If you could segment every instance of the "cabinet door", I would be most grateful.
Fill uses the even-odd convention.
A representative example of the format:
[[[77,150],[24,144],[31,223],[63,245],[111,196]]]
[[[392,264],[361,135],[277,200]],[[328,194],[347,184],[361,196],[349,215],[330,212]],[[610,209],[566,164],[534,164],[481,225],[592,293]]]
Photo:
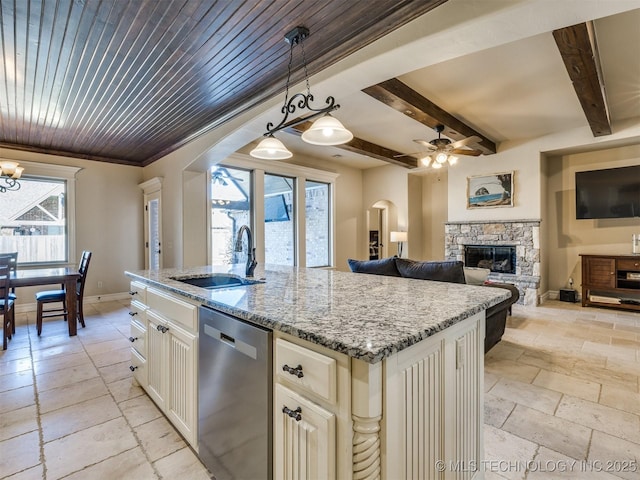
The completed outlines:
[[[277,383],[275,387],[274,410],[274,478],[281,480],[304,480],[336,478],[335,465],[335,415],[283,386]],[[297,409],[299,410],[297,419],[294,413]]]
[[[197,338],[192,334],[169,322],[168,341],[168,384],[166,412],[172,422],[190,444],[197,445],[196,421],[197,417],[196,413],[197,405],[196,384],[195,374],[197,351]]]
[[[165,322],[150,311],[147,314],[148,324],[146,341],[147,343],[147,377],[148,383],[145,389],[161,410],[165,411],[165,402],[167,387],[167,372],[166,363],[167,337],[163,331],[166,327]]]
[[[585,258],[586,264],[586,284],[591,287],[611,288],[615,288],[615,259],[603,258]]]

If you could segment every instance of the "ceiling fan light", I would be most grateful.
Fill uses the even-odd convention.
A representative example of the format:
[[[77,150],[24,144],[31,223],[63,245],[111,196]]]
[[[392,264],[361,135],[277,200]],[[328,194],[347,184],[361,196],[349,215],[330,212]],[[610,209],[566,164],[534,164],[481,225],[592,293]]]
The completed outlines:
[[[261,141],[250,153],[251,157],[267,160],[281,160],[291,158],[293,155],[280,140],[272,136],[268,136]]]
[[[341,122],[333,116],[326,114],[315,121],[301,136],[302,140],[309,144],[326,146],[343,144],[353,140],[353,134],[343,126]]]
[[[455,165],[457,163],[458,159],[458,157],[454,156],[449,156],[448,159],[448,163],[451,165]]]
[[[442,152],[441,152],[436,155],[436,161],[441,164],[445,163],[447,160],[448,156],[446,153]]]
[[[429,167],[430,163],[431,165],[432,160],[431,156],[425,156],[420,159],[421,164],[425,167]]]
[[[443,168],[442,167],[442,163],[437,162],[433,162],[432,167],[432,168],[437,169]]]
[[[16,167],[14,172],[12,176],[10,176],[14,179],[18,179],[21,178],[22,172],[23,174],[24,168],[19,166],[17,167]]]

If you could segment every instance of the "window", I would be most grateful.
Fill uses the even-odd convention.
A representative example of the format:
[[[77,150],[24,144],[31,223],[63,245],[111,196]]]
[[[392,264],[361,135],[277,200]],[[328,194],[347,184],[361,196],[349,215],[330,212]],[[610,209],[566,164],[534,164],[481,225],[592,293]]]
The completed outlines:
[[[294,188],[295,180],[288,177],[270,174],[264,174],[264,210],[265,264],[295,265],[295,232],[294,209]]]
[[[251,227],[258,263],[265,264],[310,267],[325,267],[333,265],[333,206],[332,201],[333,185],[339,174],[302,166],[277,162],[257,160],[241,154],[235,154],[228,159],[229,164],[213,166],[210,170],[210,206],[211,210],[210,249],[212,265],[243,264],[246,260],[246,240],[242,252],[234,252],[235,241],[239,228],[245,224]]]
[[[67,223],[67,201],[68,197],[67,182],[62,179],[24,177],[20,179],[21,188],[17,191],[10,191],[0,195],[0,253],[17,251],[19,264],[36,264],[65,263],[69,261],[69,227]]]
[[[315,267],[328,266],[331,264],[330,257],[330,197],[329,184],[307,180],[305,188],[306,256],[306,267]]]
[[[249,171],[220,166],[215,166],[211,171],[211,248],[213,265],[223,265],[239,263],[246,260],[246,244],[242,252],[234,252],[235,241],[239,228],[243,225],[252,225],[251,206],[251,175]]]

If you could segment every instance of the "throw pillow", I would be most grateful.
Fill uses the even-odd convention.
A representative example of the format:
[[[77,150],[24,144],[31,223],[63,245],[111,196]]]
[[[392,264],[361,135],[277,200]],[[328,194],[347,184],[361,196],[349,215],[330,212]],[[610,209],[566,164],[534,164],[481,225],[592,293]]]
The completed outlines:
[[[459,261],[437,261],[425,262],[409,260],[408,259],[396,258],[396,266],[402,277],[411,278],[464,284],[465,280],[463,262]]]
[[[487,278],[490,273],[490,269],[485,268],[469,267],[464,267],[464,272],[466,283],[470,285],[483,285]]]
[[[349,266],[352,272],[359,273],[364,273],[389,276],[401,276],[400,273],[396,267],[394,257],[390,257],[386,259],[362,261],[360,260],[348,259]]]

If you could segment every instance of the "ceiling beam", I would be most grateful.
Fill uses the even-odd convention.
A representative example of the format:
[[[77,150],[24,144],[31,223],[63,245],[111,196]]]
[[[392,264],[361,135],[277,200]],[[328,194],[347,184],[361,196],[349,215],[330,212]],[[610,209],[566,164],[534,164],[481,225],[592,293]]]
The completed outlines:
[[[595,36],[592,23],[583,23],[553,31],[553,35],[562,58],[589,125],[595,137],[612,134],[608,107],[604,91],[604,86]]]
[[[435,104],[396,78],[388,80],[364,89],[363,92],[396,110],[434,130],[437,125],[444,125],[445,129],[443,133],[455,142],[471,136],[481,137],[481,141],[468,144],[468,147],[479,150],[484,154],[496,154],[496,147],[495,142],[489,139]]]
[[[334,147],[383,161],[410,169],[417,168],[418,164],[417,158],[410,156],[404,155],[400,152],[378,145],[356,137],[349,142],[341,145],[335,145]],[[310,127],[312,122],[309,121],[284,129],[289,132],[300,135]]]

